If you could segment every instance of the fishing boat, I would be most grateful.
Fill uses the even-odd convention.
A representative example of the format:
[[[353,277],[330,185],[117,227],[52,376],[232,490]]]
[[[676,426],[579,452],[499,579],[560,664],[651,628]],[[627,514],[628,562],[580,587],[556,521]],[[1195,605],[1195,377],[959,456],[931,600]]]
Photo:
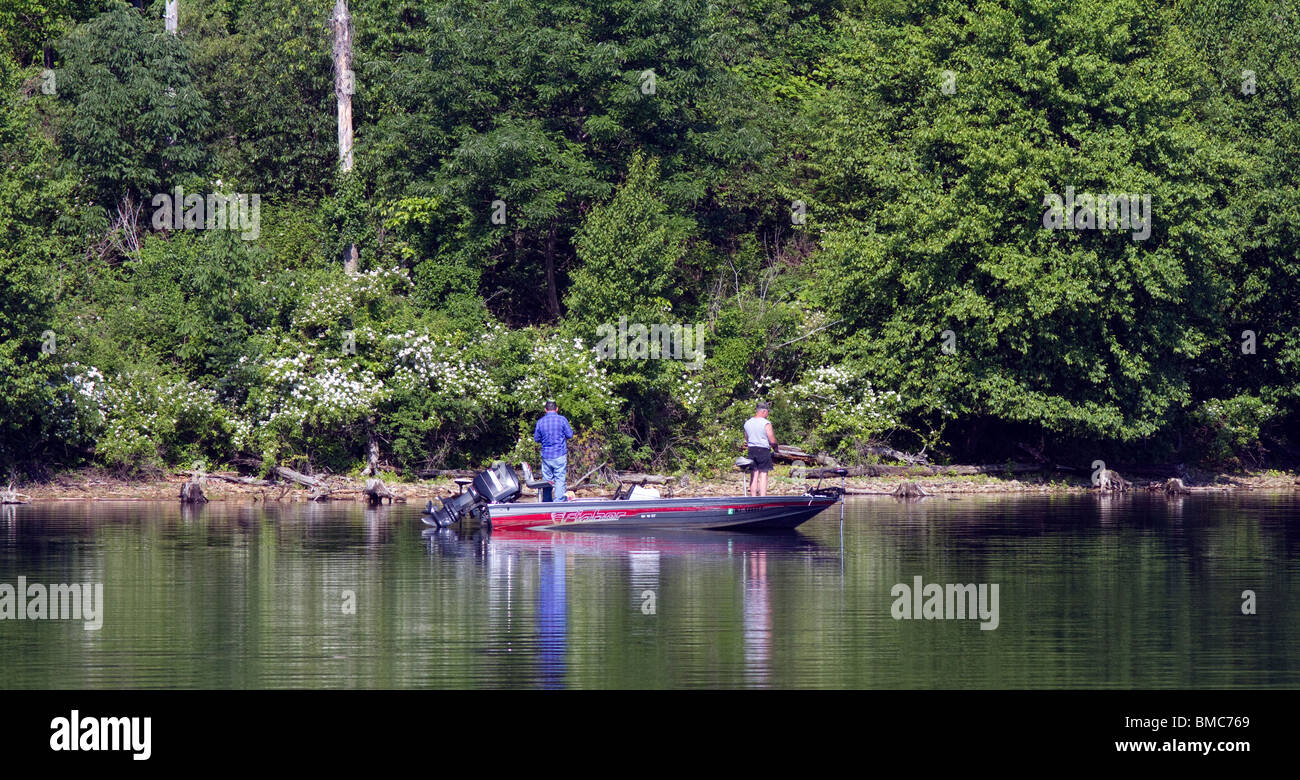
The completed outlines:
[[[635,490],[621,486],[613,497],[555,502],[546,501],[526,502],[517,501],[523,494],[518,474],[507,464],[499,462],[476,476],[466,490],[454,497],[441,500],[441,507],[429,501],[422,519],[428,526],[445,527],[466,520],[476,520],[495,529],[527,529],[582,531],[621,530],[714,530],[763,531],[792,529],[842,500],[843,488],[813,488],[799,496],[742,496],[675,498],[644,498]]]

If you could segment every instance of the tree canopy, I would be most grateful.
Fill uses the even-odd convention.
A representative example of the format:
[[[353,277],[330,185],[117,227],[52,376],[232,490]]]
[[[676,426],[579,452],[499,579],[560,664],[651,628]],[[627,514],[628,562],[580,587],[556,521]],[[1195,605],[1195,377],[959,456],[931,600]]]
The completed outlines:
[[[954,460],[1000,461],[1035,450],[1059,462],[1105,457],[1229,465],[1293,464],[1300,455],[1300,193],[1300,10],[1280,0],[1070,3],[1059,0],[798,1],[357,0],[353,4],[355,170],[339,173],[328,0],[182,0],[179,36],[164,32],[159,1],[23,0],[0,13],[0,469],[31,472],[88,462],[128,470],[252,455],[305,468],[358,469],[374,444],[386,465],[404,472],[537,457],[530,428],[544,398],[556,397],[579,430],[578,459],[629,468],[726,469],[754,400],[770,400],[780,440],[860,462],[884,444]],[[611,331],[623,346],[654,329],[655,349],[601,352]],[[185,219],[151,218],[177,192]],[[341,263],[347,246],[361,252],[356,274]]]

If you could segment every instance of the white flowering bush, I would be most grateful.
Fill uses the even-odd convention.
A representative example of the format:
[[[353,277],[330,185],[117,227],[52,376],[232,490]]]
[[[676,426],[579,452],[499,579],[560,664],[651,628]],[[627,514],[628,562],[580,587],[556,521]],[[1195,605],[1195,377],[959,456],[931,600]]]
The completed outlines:
[[[707,386],[702,372],[698,370],[692,370],[683,366],[680,373],[673,382],[673,398],[689,413],[696,413],[702,410],[706,400]]]
[[[860,374],[842,366],[821,366],[806,373],[800,382],[778,389],[773,396],[791,418],[792,428],[802,428],[817,447],[842,456],[855,457],[859,446],[883,439],[900,426],[900,397],[896,392],[879,390]]]
[[[491,407],[501,402],[504,391],[481,359],[477,359],[463,347],[453,344],[450,338],[439,339],[430,335],[409,331],[401,334],[391,334],[385,338],[387,348],[393,350],[393,363],[392,384],[403,389],[430,393],[445,399],[460,399],[471,398],[484,407]],[[491,331],[480,339],[480,346],[489,346],[491,342]]]
[[[568,338],[555,335],[539,338],[533,343],[526,372],[516,383],[513,389],[513,396],[519,409],[529,413],[537,411],[546,398],[554,398],[561,401],[567,410],[567,416],[590,422],[607,419],[620,408],[620,400],[614,394],[613,382],[602,362],[598,360],[594,348],[587,346],[581,338]]]
[[[195,383],[140,371],[120,373],[107,379],[96,367],[80,368],[69,379],[79,398],[79,404],[97,433],[95,457],[106,466],[133,469],[159,467],[167,463],[184,462],[203,457],[207,452],[227,450],[237,428],[235,416],[219,402],[214,392]]]
[[[513,461],[525,460],[538,461],[538,446],[532,439],[535,422],[543,412],[543,402],[550,397],[556,400],[562,413],[568,418],[579,437],[595,434],[594,449],[604,452],[606,446],[603,436],[616,426],[622,405],[606,362],[598,359],[594,348],[579,337],[565,336],[543,329],[530,329],[522,333],[525,349],[513,371],[508,413],[514,422],[515,435],[507,458]]]
[[[1241,465],[1241,460],[1260,461],[1263,455],[1262,431],[1278,414],[1278,408],[1256,396],[1244,394],[1228,399],[1212,398],[1202,403],[1191,415],[1194,433],[1202,462],[1210,466]]]
[[[237,428],[236,447],[261,451],[271,457],[278,457],[286,446],[295,446],[316,434],[345,436],[375,414],[388,389],[383,380],[351,357],[344,355],[332,356],[318,343],[308,343],[309,350],[300,349],[294,354],[253,362],[252,368],[260,378],[259,384],[250,395],[246,408],[251,424]]]
[[[302,280],[306,288],[301,291],[301,299],[291,318],[291,330],[316,335],[336,328],[342,323],[351,321],[372,305],[386,302],[394,295],[406,294],[412,286],[408,273],[400,267],[374,269],[356,274],[330,274],[318,289],[311,286],[316,277],[304,276]],[[290,283],[297,286],[296,280]]]

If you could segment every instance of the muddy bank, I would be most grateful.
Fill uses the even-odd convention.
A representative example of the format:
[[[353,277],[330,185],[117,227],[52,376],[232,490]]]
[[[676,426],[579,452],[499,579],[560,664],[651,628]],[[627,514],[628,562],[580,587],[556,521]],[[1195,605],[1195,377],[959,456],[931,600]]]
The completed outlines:
[[[181,486],[189,479],[188,475],[174,474],[124,479],[91,470],[66,472],[44,482],[14,484],[14,490],[35,501],[84,500],[156,500],[179,501]],[[1047,479],[1023,476],[1019,478],[984,474],[971,476],[918,476],[852,477],[845,482],[850,494],[890,494],[903,483],[912,482],[929,494],[1027,493],[1084,492],[1095,489],[1087,479]],[[1195,473],[1185,483],[1191,492],[1257,490],[1300,491],[1300,480],[1295,473],[1272,471],[1234,474]],[[270,486],[236,484],[211,477],[204,480],[203,492],[210,501],[310,501],[317,492],[293,483]],[[659,486],[663,496],[693,496],[738,495],[744,491],[744,477],[738,473],[724,478],[705,479],[697,477],[670,480],[669,485]],[[405,482],[387,474],[384,481],[400,502],[423,504],[428,499],[453,495],[460,489],[450,478]],[[363,501],[364,479],[335,476],[318,477],[330,491],[324,500]],[[769,494],[799,494],[817,481],[791,477],[787,468],[780,466],[770,479]],[[576,490],[580,498],[612,495],[614,485],[583,485]],[[1132,480],[1132,491],[1163,489],[1163,481]],[[839,479],[826,479],[824,485],[839,485]],[[238,474],[232,471],[214,473],[235,478]],[[525,489],[525,501],[533,497],[532,490]]]

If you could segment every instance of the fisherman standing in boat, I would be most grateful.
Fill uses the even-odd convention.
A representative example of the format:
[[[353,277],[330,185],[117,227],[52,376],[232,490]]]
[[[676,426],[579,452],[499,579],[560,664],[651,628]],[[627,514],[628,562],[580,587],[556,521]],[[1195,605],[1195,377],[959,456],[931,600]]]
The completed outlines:
[[[545,414],[535,424],[534,440],[541,444],[542,478],[553,484],[552,501],[567,501],[566,487],[567,451],[567,440],[574,437],[574,433],[567,418],[559,414],[556,402],[549,398],[544,404]]]
[[[748,457],[752,462],[752,472],[750,490],[751,494],[757,496],[765,496],[767,492],[768,475],[774,468],[772,454],[777,445],[773,427],[768,420],[769,408],[768,403],[760,401],[756,406],[755,415],[744,423],[745,438],[748,451]]]

